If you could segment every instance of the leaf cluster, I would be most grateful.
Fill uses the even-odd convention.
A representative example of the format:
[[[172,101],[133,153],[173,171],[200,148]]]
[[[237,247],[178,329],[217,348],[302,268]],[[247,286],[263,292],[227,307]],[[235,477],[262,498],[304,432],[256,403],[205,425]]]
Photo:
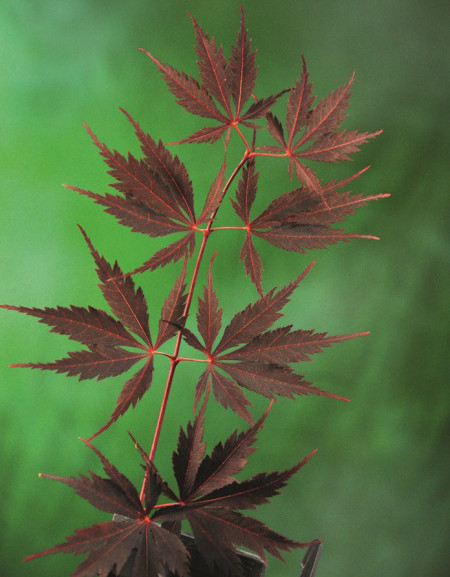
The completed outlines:
[[[142,500],[135,486],[89,442],[84,442],[101,460],[106,477],[92,473],[78,477],[61,477],[42,475],[70,486],[78,495],[100,510],[115,514],[115,518],[77,531],[62,543],[27,558],[29,560],[55,553],[80,553],[89,554],[72,575],[73,577],[105,575],[114,569],[119,573],[134,551],[131,577],[158,577],[168,571],[181,577],[189,577],[189,555],[180,538],[182,520],[188,520],[198,547],[210,570],[223,575],[243,576],[243,569],[235,546],[245,546],[254,550],[266,561],[266,551],[282,560],[281,552],[307,544],[291,540],[272,530],[260,521],[240,512],[244,509],[254,509],[276,496],[290,478],[308,461],[312,454],[291,468],[280,472],[262,473],[242,481],[236,479],[254,450],[257,432],[261,428],[268,411],[252,427],[241,433],[235,432],[223,443],[218,443],[209,455],[205,455],[204,431],[206,400],[193,422],[189,422],[185,430],[180,428],[177,450],[173,452],[172,460],[177,489],[173,491],[161,477],[156,467],[139,444],[133,439],[142,457],[145,476]]]
[[[180,538],[181,522],[188,521],[209,570],[236,577],[243,575],[236,547],[252,548],[265,562],[267,553],[281,558],[281,552],[306,545],[286,538],[243,512],[269,502],[312,455],[286,471],[264,472],[242,481],[237,478],[253,452],[256,435],[268,413],[255,421],[250,408],[254,393],[272,401],[277,397],[295,398],[312,394],[348,400],[309,383],[293,367],[338,342],[367,334],[363,332],[339,336],[278,323],[284,316],[282,311],[313,265],[285,286],[263,290],[263,262],[257,245],[262,240],[290,252],[302,253],[356,238],[377,238],[343,231],[335,226],[368,202],[389,196],[354,194],[346,188],[369,167],[345,179],[322,182],[310,163],[347,161],[364,143],[380,133],[343,130],[353,79],[316,103],[304,57],[300,76],[292,87],[261,98],[256,97],[256,53],[252,48],[242,8],[239,29],[229,58],[191,15],[195,35],[199,80],[161,61],[148,51],[142,51],[155,63],[179,106],[209,123],[177,143],[212,144],[222,139],[226,155],[199,207],[186,165],[162,142],[147,134],[128,112],[122,110],[134,130],[141,149],[140,157],[111,149],[86,125],[87,131],[103,159],[113,180],[110,191],[101,194],[73,186],[65,186],[94,201],[126,228],[150,238],[176,236],[172,240],[129,273],[99,253],[84,229],[79,226],[95,264],[100,289],[110,310],[80,306],[35,308],[11,305],[1,306],[36,318],[54,331],[85,347],[53,362],[20,363],[11,366],[49,370],[86,380],[127,375],[108,421],[84,443],[100,458],[106,477],[92,473],[78,477],[44,476],[72,487],[78,495],[99,509],[116,516],[112,519],[77,531],[60,544],[27,559],[60,552],[88,555],[72,575],[106,575],[131,563],[133,577],[156,577],[168,572],[183,577],[189,576],[189,555]],[[134,441],[144,463],[141,493],[91,442],[139,402],[152,385],[155,355],[166,356],[170,368],[149,455]],[[233,315],[229,323],[223,327],[222,310],[213,280],[213,256],[202,292],[199,296],[195,328],[187,326],[201,266],[210,236],[231,234],[230,229],[245,236],[239,257],[259,296]],[[171,489],[158,472],[154,458],[176,369],[183,362],[197,362],[204,368],[192,390],[195,417],[179,434],[177,447],[171,456],[177,489]],[[288,160],[288,174],[298,180],[296,188],[271,197],[259,215],[251,214],[260,188],[256,162],[268,156]],[[149,313],[155,313],[132,276],[177,262],[183,263],[158,315],[157,333],[151,335]],[[211,390],[216,402],[248,421],[249,429],[234,433],[206,454],[203,422]],[[231,202],[239,224],[235,226],[217,226],[217,212],[236,180],[237,186]],[[227,177],[227,151],[233,135],[244,147],[243,157]],[[287,93],[286,114],[284,124],[272,111],[273,105]],[[257,147],[257,133],[266,129],[277,144]],[[201,358],[181,357],[180,347],[189,345]],[[171,340],[175,342],[172,355],[166,352],[164,345]]]

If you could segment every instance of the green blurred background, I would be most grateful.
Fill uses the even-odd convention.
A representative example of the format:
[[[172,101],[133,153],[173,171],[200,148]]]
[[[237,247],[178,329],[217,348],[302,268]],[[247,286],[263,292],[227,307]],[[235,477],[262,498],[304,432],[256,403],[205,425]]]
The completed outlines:
[[[299,369],[318,385],[353,399],[349,404],[321,398],[279,402],[260,435],[260,450],[249,463],[248,472],[288,467],[317,447],[318,453],[279,497],[259,511],[259,517],[276,529],[297,540],[326,539],[319,577],[359,577],[445,575],[448,556],[448,379],[445,281],[448,250],[444,226],[448,176],[448,3],[418,0],[244,1],[248,27],[258,53],[259,75],[256,94],[264,95],[292,85],[300,71],[300,54],[306,57],[317,94],[322,98],[357,71],[347,128],[374,131],[383,127],[384,134],[365,146],[352,163],[322,167],[322,178],[342,178],[370,163],[373,168],[355,183],[354,189],[372,194],[390,192],[392,197],[363,208],[347,225],[350,230],[382,237],[379,242],[361,240],[300,256],[261,245],[265,264],[264,289],[288,282],[314,258],[317,263],[285,311],[296,328],[314,328],[338,334],[369,330],[372,336],[341,344]],[[204,125],[176,105],[153,64],[136,49],[142,46],[176,67],[196,75],[193,35],[187,10],[228,50],[235,37],[239,19],[238,2],[201,1],[11,0],[0,5],[1,182],[0,187],[0,302],[30,306],[81,305],[103,306],[90,256],[75,223],[84,225],[99,250],[128,270],[140,264],[162,244],[128,232],[86,199],[59,186],[63,182],[101,192],[110,180],[81,123],[85,120],[110,147],[138,152],[133,133],[117,106],[125,107],[154,137],[173,142]],[[37,478],[38,471],[67,476],[100,469],[95,457],[78,441],[105,424],[124,379],[82,383],[49,373],[7,368],[8,363],[52,360],[64,355],[71,344],[28,317],[5,311],[0,314],[1,502],[0,574],[7,576],[68,576],[80,559],[59,555],[23,565],[22,557],[61,541],[72,530],[107,518],[74,495],[68,487]],[[138,484],[138,459],[125,431],[130,430],[148,447],[168,367],[160,361],[150,394],[97,441],[100,449]],[[214,266],[216,283],[226,320],[256,295],[237,263],[242,238],[234,232],[212,239],[207,254],[220,250]],[[191,415],[194,368],[179,368],[156,463],[170,479],[170,458],[178,429]],[[221,145],[173,147],[188,167],[199,199],[203,198],[220,164]],[[152,328],[156,330],[160,307],[178,266],[138,277],[150,301]],[[261,162],[261,207],[272,197],[291,188],[283,162]],[[208,441],[216,442],[244,423],[210,402]],[[272,560],[267,577],[296,577],[303,551],[286,554],[287,564]],[[255,398],[255,413],[267,404]],[[222,223],[233,213],[225,206]]]

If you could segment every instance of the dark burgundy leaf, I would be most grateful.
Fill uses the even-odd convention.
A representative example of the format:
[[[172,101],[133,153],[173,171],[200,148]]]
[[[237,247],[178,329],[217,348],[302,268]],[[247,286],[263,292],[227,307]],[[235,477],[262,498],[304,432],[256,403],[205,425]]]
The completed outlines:
[[[91,253],[97,266],[97,274],[101,284],[99,285],[105,299],[118,319],[130,330],[140,337],[151,347],[152,343],[149,329],[147,303],[141,287],[136,290],[133,279],[129,278],[124,278],[124,274],[117,263],[112,266],[96,251],[89,238],[83,229],[79,227],[89,247]]]
[[[179,206],[187,215],[190,223],[195,223],[195,216],[192,184],[184,164],[179,159],[176,155],[174,157],[160,140],[157,145],[150,135],[143,132],[139,125],[126,111],[121,109],[135,128],[136,134],[141,143],[141,148],[145,156],[146,163],[151,170],[158,174],[163,183],[168,187]]]
[[[146,50],[141,49],[158,67],[164,78],[171,92],[177,99],[177,103],[179,104],[189,112],[198,116],[216,119],[224,123],[228,122],[227,118],[221,113],[208,93],[194,78],[182,72],[177,71],[176,69],[169,65],[162,63]]]
[[[249,456],[254,453],[255,449],[254,445],[257,433],[262,427],[269,411],[271,405],[261,418],[247,430],[238,434],[235,430],[225,443],[218,443],[214,448],[210,456],[206,456],[201,463],[190,497],[191,501],[219,489],[226,487],[235,482],[235,476],[246,466]]]
[[[322,352],[325,347],[329,347],[336,343],[368,334],[369,333],[358,333],[340,336],[327,336],[327,333],[317,333],[312,330],[304,330],[290,331],[291,327],[287,326],[263,333],[244,346],[220,357],[221,360],[229,359],[243,360],[268,364],[298,363],[311,360],[310,355]]]
[[[115,409],[111,416],[111,423],[117,420],[119,416],[123,415],[130,406],[134,407],[151,385],[153,372],[153,358],[149,357],[145,365],[126,382],[121,391],[117,401]]]
[[[205,373],[211,377],[213,393],[216,400],[218,402],[226,409],[230,408],[233,411],[248,422],[253,424],[253,418],[247,407],[251,404],[237,385],[231,380],[226,377],[226,376],[215,370],[214,366],[210,365]]]
[[[309,271],[312,265],[309,265],[295,280],[276,292],[272,289],[254,303],[250,304],[234,316],[230,323],[225,330],[221,340],[215,350],[213,355],[215,356],[227,349],[251,340],[269,328],[278,319],[282,316],[279,312],[289,301],[291,295],[301,281]]]
[[[242,546],[250,548],[266,561],[265,551],[283,560],[279,550],[290,550],[304,545],[286,538],[270,529],[260,521],[244,515],[236,511],[224,509],[206,508],[208,509],[197,509],[190,513],[188,517],[200,552],[212,569],[215,564],[226,574],[237,576],[244,575],[236,554],[237,550],[234,546]],[[220,535],[221,539],[217,542],[216,535]]]
[[[211,186],[206,199],[201,216],[198,221],[198,225],[209,221],[218,209],[223,196],[224,176],[226,165],[225,160],[214,181]]]
[[[293,149],[296,150],[305,143],[336,130],[347,116],[346,111],[350,94],[350,88],[354,79],[354,73],[348,83],[329,95],[318,103],[308,116],[305,125],[305,129],[303,135],[295,145]]]
[[[288,137],[288,147],[291,147],[295,137],[308,120],[309,112],[315,98],[312,92],[312,85],[309,81],[309,75],[307,70],[305,58],[302,55],[302,73],[300,78],[296,83],[295,87],[291,90],[287,104],[286,126]]]
[[[359,147],[370,139],[380,135],[383,131],[378,131],[374,133],[370,133],[366,132],[360,133],[356,130],[347,132],[343,130],[332,134],[326,134],[321,138],[306,149],[296,154],[297,158],[304,158],[315,161],[330,162],[338,162],[351,160],[350,155],[359,151]]]
[[[100,150],[102,155],[111,169],[109,173],[118,181],[112,185],[126,196],[147,205],[150,209],[186,223],[190,222],[183,213],[174,197],[172,190],[163,182],[158,174],[152,171],[144,160],[138,160],[129,154],[127,159],[116,151],[111,152],[95,135],[86,124],[88,131],[95,144]]]
[[[260,99],[253,103],[249,108],[242,116],[240,120],[243,121],[260,118],[264,116],[269,112],[271,108],[283,94],[284,94],[289,90],[283,90],[283,91],[265,98]]]
[[[211,574],[226,575],[236,577],[244,577],[243,567],[233,544],[233,538],[224,534],[224,524],[214,515],[214,511],[208,510],[194,510],[189,513],[189,521],[195,541],[197,547],[208,567]],[[216,538],[220,534],[220,541]]]
[[[217,48],[214,37],[210,39],[198,24],[194,18],[190,16],[194,26],[196,34],[196,49],[199,59],[198,63],[200,75],[204,88],[219,102],[226,112],[228,117],[232,116],[230,104],[230,88],[227,82],[226,63],[222,47]]]
[[[212,385],[213,394],[217,402],[221,404],[226,409],[230,408],[249,423],[253,423],[253,419],[247,407],[251,404],[240,389],[237,384],[216,370],[210,362],[207,368],[201,375],[196,385],[195,398],[195,407],[197,406],[206,389],[208,384]],[[200,344],[200,351],[206,352],[204,348]]]
[[[287,224],[265,231],[253,231],[256,236],[260,237],[274,245],[289,251],[304,253],[308,250],[327,247],[341,241],[348,241],[354,238],[376,238],[371,236],[348,233],[338,229],[332,229],[318,225],[303,225]]]
[[[199,404],[203,395],[204,395],[205,391],[209,390],[210,382],[210,377],[209,364],[208,369],[203,372],[198,381],[196,385],[194,403],[194,412],[196,412]]]
[[[214,255],[210,264],[207,280],[207,284],[204,288],[203,293],[203,299],[199,298],[199,303],[197,317],[198,330],[204,341],[205,345],[205,350],[207,354],[211,354],[213,345],[221,328],[222,310],[218,306],[218,300],[217,295],[213,287],[212,274],[212,266]]]
[[[260,505],[269,503],[272,497],[278,495],[283,487],[285,487],[290,477],[298,471],[314,455],[316,451],[313,452],[292,468],[281,472],[261,473],[245,481],[233,481],[208,493],[208,495],[200,500],[196,500],[195,505],[201,503],[202,507],[209,506],[233,509],[255,509]]]
[[[129,276],[147,271],[148,270],[154,270],[159,267],[163,267],[171,262],[175,262],[187,256],[191,256],[195,246],[195,232],[191,231],[185,236],[179,240],[159,250],[149,259],[142,265],[127,274]]]
[[[190,346],[202,352],[206,352],[206,348],[205,347],[195,335],[194,333],[185,327],[182,328],[182,333],[185,340]]]
[[[99,450],[92,444],[88,441],[81,439],[85,444],[89,448],[94,452],[101,461],[105,472],[114,485],[126,495],[130,501],[134,502],[136,506],[136,510],[140,511],[141,506],[138,494],[134,486],[125,475],[122,474]]]
[[[174,142],[173,144],[194,143],[207,143],[207,142],[212,144],[218,141],[223,134],[228,128],[227,125],[221,125],[219,126],[205,127],[197,131],[190,136],[182,140]]]
[[[98,346],[91,349],[72,352],[67,353],[69,356],[53,362],[45,363],[23,363],[10,365],[14,367],[31,368],[35,368],[43,370],[53,370],[59,373],[67,373],[67,376],[79,376],[79,381],[83,380],[96,378],[100,380],[105,378],[119,375],[127,371],[137,362],[148,357],[148,353],[138,353],[135,351],[130,351],[117,347],[106,347]]]
[[[229,62],[227,71],[232,94],[235,105],[235,116],[239,117],[243,106],[250,97],[255,87],[257,70],[256,63],[256,51],[251,52],[251,39],[248,38],[248,33],[245,24],[245,16],[241,5],[241,17],[240,28],[238,32],[236,43],[232,48],[232,56]]]
[[[292,179],[292,168],[294,168],[298,179],[305,187],[314,192],[323,200],[323,196],[321,192],[320,186],[320,182],[314,170],[304,164],[300,162],[297,156],[292,156],[292,158],[289,167],[289,174]]]
[[[240,253],[240,260],[244,262],[245,271],[248,276],[250,276],[252,282],[255,284],[260,295],[262,295],[262,286],[261,288],[263,266],[261,258],[254,245],[251,234],[247,234]]]
[[[262,147],[261,150],[265,150],[268,152],[273,152],[275,153],[280,152],[284,152],[286,146],[283,127],[281,123],[277,117],[270,112],[266,113],[267,126],[269,131],[272,137],[280,143],[281,147]]]
[[[184,264],[181,274],[178,276],[172,289],[165,301],[161,313],[161,317],[159,323],[159,330],[155,345],[156,349],[176,334],[183,323],[187,296],[185,292],[186,287],[185,280],[186,268]]]
[[[132,521],[117,522],[109,521],[78,530],[73,534],[67,537],[65,542],[25,558],[24,561],[30,561],[51,554],[60,553],[89,554],[71,575],[71,577],[94,577],[100,574],[106,575],[115,568],[122,568],[130,555],[133,549],[140,545],[141,532],[145,527],[144,522]],[[145,577],[154,576],[150,574]]]
[[[312,93],[312,86],[310,82],[305,60],[302,56],[303,66],[302,73],[289,95],[287,106],[286,123],[287,141],[286,141],[282,124],[275,116],[270,113],[266,114],[268,130],[280,146],[264,146],[259,149],[266,153],[289,157],[288,171],[291,178],[294,171],[299,181],[310,191],[328,208],[327,201],[320,186],[320,182],[314,170],[305,164],[302,159],[309,160],[331,162],[338,162],[344,160],[350,160],[350,155],[359,150],[359,146],[382,132],[370,133],[353,131],[347,132],[338,130],[345,117],[350,95],[349,91],[353,81],[354,74],[347,84],[329,95],[312,108],[315,97]],[[307,143],[311,143],[307,149],[302,149]]]
[[[293,372],[289,367],[272,364],[265,364],[254,362],[243,362],[233,363],[217,362],[218,366],[229,374],[239,385],[268,398],[273,398],[274,394],[293,399],[295,395],[305,395],[312,394],[330,397],[335,399],[346,400],[341,397],[325,391],[304,380],[304,377]]]
[[[106,193],[104,196],[74,187],[68,187],[94,200],[96,203],[105,207],[105,211],[115,217],[121,225],[128,227],[134,232],[138,232],[153,237],[163,236],[181,231],[191,230],[191,227],[173,220],[162,213],[152,210],[145,204],[129,198],[124,198]]]
[[[258,179],[259,173],[255,173],[255,163],[253,159],[243,168],[242,176],[239,182],[236,194],[236,201],[231,200],[235,211],[247,226],[250,221],[250,211],[256,196]]]
[[[333,181],[321,187],[322,195],[326,201],[327,207],[307,189],[302,187],[285,193],[273,200],[265,210],[255,219],[251,223],[251,229],[268,228],[291,224],[318,225],[327,226],[340,221],[354,212],[359,207],[372,200],[383,198],[389,195],[377,195],[365,197],[361,195],[352,195],[348,192],[336,192],[352,179],[339,182]],[[352,176],[354,178],[367,169]]]
[[[258,553],[265,561],[265,551],[281,558],[280,551],[306,545],[288,539],[270,529],[259,521],[240,514],[236,509],[251,508],[266,503],[282,489],[290,477],[303,466],[313,453],[296,466],[283,472],[262,473],[241,482],[236,481],[235,475],[243,469],[254,450],[257,432],[262,426],[271,406],[259,420],[245,432],[240,433],[234,432],[225,442],[216,445],[210,456],[204,456],[205,446],[202,440],[203,432],[204,405],[193,425],[189,424],[185,432],[181,429],[178,446],[178,451],[174,453],[173,463],[176,478],[182,492],[182,500],[170,507],[156,507],[152,519],[161,521],[167,526],[175,525],[183,519],[189,520],[199,551],[211,569],[225,574],[231,570],[233,576],[243,574],[235,546],[246,546]],[[189,485],[190,492],[186,490]]]
[[[141,539],[141,546],[138,550],[137,556],[134,564],[132,577],[159,577],[168,573],[177,575],[180,577],[189,577],[190,575],[188,560],[189,556],[187,549],[179,538],[155,523],[145,521],[145,532]]]
[[[80,475],[80,477],[71,477],[67,478],[44,474],[39,476],[63,483],[71,487],[77,494],[99,510],[128,517],[135,517],[139,512],[143,517],[144,513],[137,491],[127,478],[122,475],[121,483],[117,484],[116,479],[103,478],[90,471],[90,476]],[[124,486],[123,480],[127,480],[127,487]]]
[[[74,306],[66,307],[47,308],[41,309],[7,305],[0,305],[1,308],[18,311],[39,318],[40,322],[52,327],[51,332],[66,335],[71,339],[89,346],[131,346],[145,349],[144,345],[135,339],[124,327],[121,323],[102,310],[91,307],[87,308]]]
[[[181,427],[179,433],[177,451],[174,451],[172,457],[173,468],[180,494],[180,499],[183,500],[191,493],[194,487],[199,467],[205,454],[206,445],[203,440],[204,430],[204,419],[205,411],[208,399],[208,394],[200,411],[195,418],[194,423],[189,422],[186,428],[186,433]]]

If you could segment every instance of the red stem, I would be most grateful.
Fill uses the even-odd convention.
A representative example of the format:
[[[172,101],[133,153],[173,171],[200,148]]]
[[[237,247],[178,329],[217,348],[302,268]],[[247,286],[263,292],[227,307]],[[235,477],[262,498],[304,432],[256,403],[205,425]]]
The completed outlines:
[[[193,297],[195,287],[201,263],[205,250],[207,241],[211,233],[212,225],[225,195],[234,179],[251,155],[250,151],[246,150],[244,155],[230,176],[223,189],[221,201],[216,209],[213,213],[207,227],[203,232],[203,239],[200,247],[192,277],[183,314],[186,323]],[[182,339],[182,329],[178,333],[173,355],[171,357],[171,364],[161,405],[149,457],[150,461],[154,462],[154,457],[156,452],[163,423],[173,380],[176,368],[181,359],[178,355]],[[144,478],[140,495],[142,503],[144,499],[144,490],[146,481],[146,477]]]

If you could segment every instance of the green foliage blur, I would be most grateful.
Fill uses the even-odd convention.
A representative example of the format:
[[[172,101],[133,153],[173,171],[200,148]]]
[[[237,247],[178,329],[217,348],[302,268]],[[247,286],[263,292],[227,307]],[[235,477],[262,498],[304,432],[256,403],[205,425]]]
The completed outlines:
[[[295,328],[314,328],[336,334],[370,330],[372,335],[336,346],[297,369],[321,387],[352,399],[350,404],[317,397],[277,402],[259,438],[259,450],[249,462],[248,472],[288,468],[316,447],[320,450],[283,493],[256,514],[273,528],[297,540],[325,539],[318,577],[414,577],[445,574],[449,526],[448,459],[448,329],[446,280],[448,249],[444,226],[448,179],[448,51],[445,1],[383,0],[299,1],[243,0],[253,46],[258,48],[258,95],[267,95],[292,85],[302,69],[300,55],[305,54],[316,93],[321,98],[348,80],[354,69],[357,73],[346,128],[373,131],[384,128],[384,134],[364,146],[351,163],[323,166],[320,178],[343,178],[371,163],[372,169],[354,183],[354,190],[372,194],[389,192],[393,197],[365,207],[345,224],[352,231],[380,236],[380,241],[359,240],[300,256],[260,244],[265,266],[264,289],[287,283],[313,260],[317,262],[285,311]],[[128,270],[143,263],[163,243],[127,231],[87,199],[61,187],[61,182],[103,193],[110,179],[81,122],[86,121],[105,143],[123,152],[139,150],[132,130],[118,107],[126,108],[156,140],[177,141],[204,125],[175,104],[155,66],[136,48],[143,47],[174,67],[197,75],[189,10],[228,52],[240,23],[238,2],[211,0],[146,0],[6,1],[0,4],[0,302],[27,306],[86,305],[104,307],[90,255],[76,225],[82,223],[99,251]],[[37,477],[40,471],[65,477],[100,469],[99,463],[77,438],[90,436],[107,421],[124,379],[81,382],[51,373],[8,368],[11,363],[55,360],[74,346],[30,317],[0,310],[0,404],[1,466],[0,489],[0,574],[10,577],[68,576],[81,559],[60,554],[23,565],[21,558],[59,542],[73,530],[108,518],[71,493],[68,487]],[[139,458],[126,432],[130,430],[146,448],[150,444],[168,366],[158,358],[154,382],[145,399],[98,439],[98,447],[138,485],[140,480]],[[238,261],[242,238],[237,231],[212,238],[203,272],[214,249],[218,251],[213,274],[226,320],[257,295]],[[179,367],[156,464],[170,480],[170,459],[179,428],[191,417],[196,368]],[[221,163],[222,144],[173,146],[190,171],[199,203],[205,195]],[[160,308],[179,266],[135,277],[149,298],[152,326],[156,331]],[[260,207],[272,197],[297,186],[288,179],[285,161],[260,161]],[[245,425],[236,417],[209,403],[206,426],[209,446]],[[272,559],[267,577],[297,577],[303,550],[286,554],[286,565]],[[233,215],[227,203],[221,212],[222,225]],[[265,410],[266,402],[255,397],[255,414]],[[241,143],[235,138],[236,159],[241,156]],[[284,102],[275,110],[284,115]]]

